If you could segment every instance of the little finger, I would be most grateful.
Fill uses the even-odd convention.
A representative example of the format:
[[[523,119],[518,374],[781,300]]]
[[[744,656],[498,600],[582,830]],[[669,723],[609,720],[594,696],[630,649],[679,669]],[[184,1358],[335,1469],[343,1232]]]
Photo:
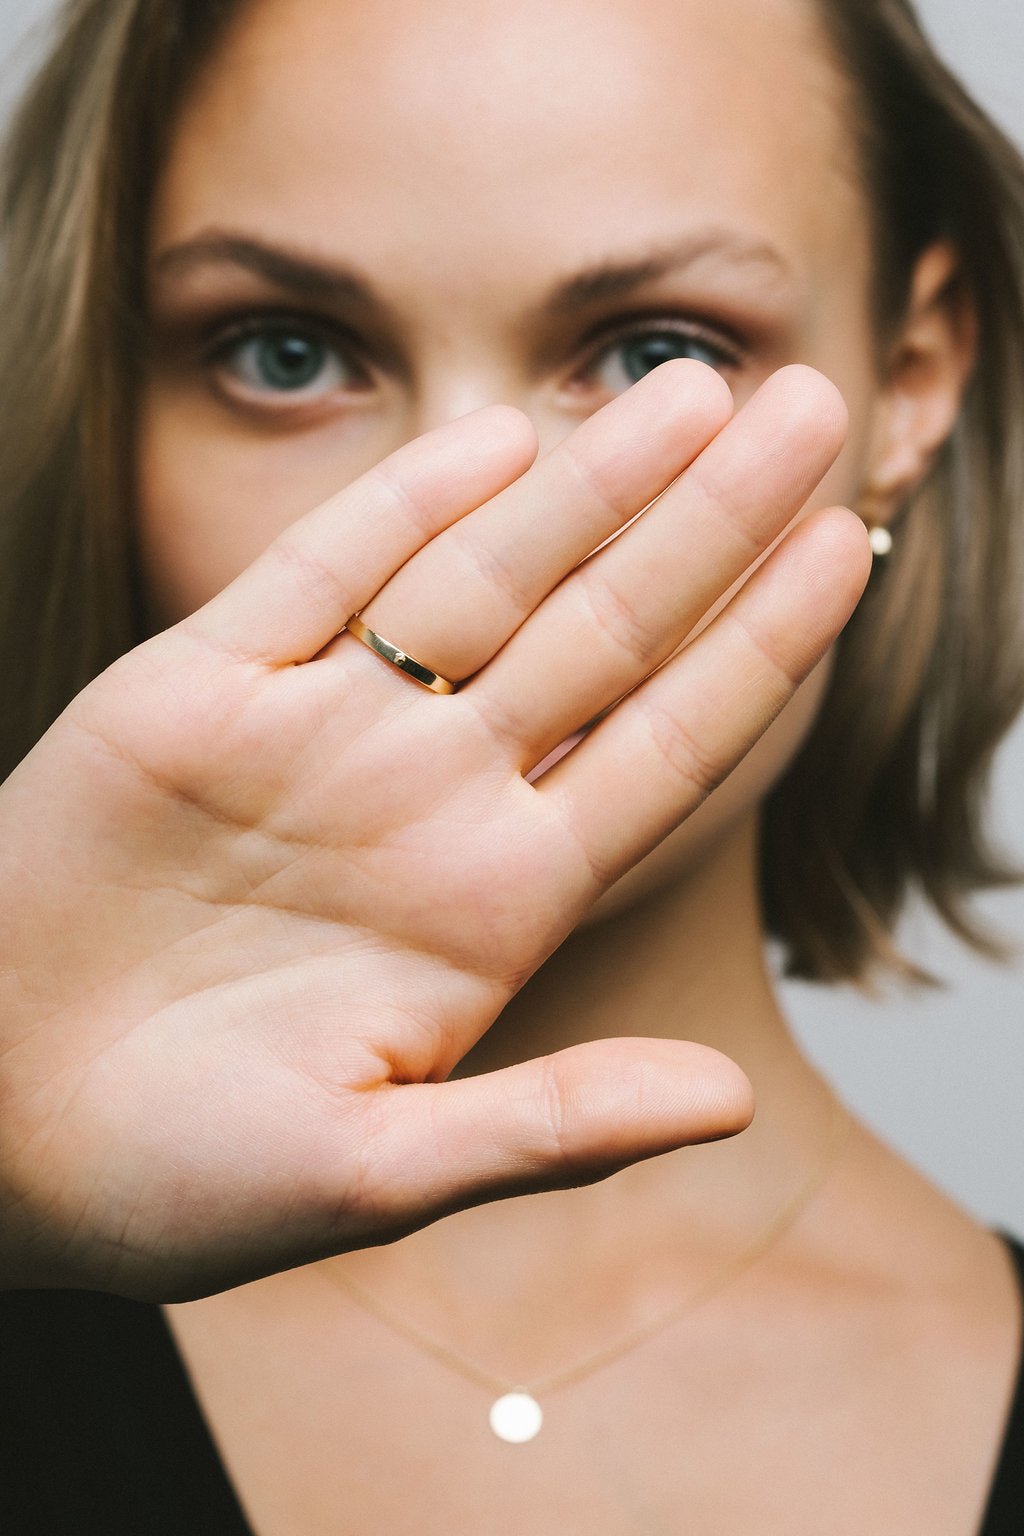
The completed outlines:
[[[756,742],[837,637],[858,602],[870,570],[870,549],[862,521],[846,509],[833,509],[807,518],[790,534],[711,625],[682,652],[631,693],[535,785],[570,823],[582,852],[580,879],[594,896],[648,852],[692,812]]]

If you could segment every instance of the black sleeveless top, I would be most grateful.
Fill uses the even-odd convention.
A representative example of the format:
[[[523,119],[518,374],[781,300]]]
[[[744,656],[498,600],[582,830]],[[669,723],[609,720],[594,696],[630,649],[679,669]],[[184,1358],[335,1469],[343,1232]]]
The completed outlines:
[[[14,1291],[0,1295],[0,1531],[22,1536],[253,1536],[220,1461],[160,1308],[92,1292]],[[1024,1362],[1022,1358],[985,1518],[978,1536],[1021,1536],[1024,1531]],[[1024,1245],[1000,1232],[1010,1248],[1024,1295]]]

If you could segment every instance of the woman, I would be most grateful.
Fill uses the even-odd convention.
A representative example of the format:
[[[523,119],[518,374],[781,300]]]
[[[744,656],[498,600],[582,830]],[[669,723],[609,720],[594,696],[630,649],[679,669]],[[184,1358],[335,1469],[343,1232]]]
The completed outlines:
[[[744,0],[501,6],[359,0],[78,0],[16,129],[10,158],[7,364],[21,384],[8,418],[5,624],[12,772],[3,789],[4,1273],[11,1500],[23,1530],[328,1531],[1010,1531],[1018,1445],[1006,1433],[1018,1371],[1021,1298],[1010,1250],[851,1120],[792,1040],[763,961],[766,930],[787,942],[795,971],[836,979],[899,963],[890,930],[910,879],[964,932],[963,894],[998,877],[975,814],[990,751],[1022,698],[1017,591],[1024,185],[1019,158],[930,55],[905,4]]]

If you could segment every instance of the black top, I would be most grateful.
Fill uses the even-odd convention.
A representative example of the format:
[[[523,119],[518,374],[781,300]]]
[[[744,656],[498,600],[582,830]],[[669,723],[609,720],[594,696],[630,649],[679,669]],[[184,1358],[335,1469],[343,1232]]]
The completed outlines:
[[[160,1308],[92,1292],[15,1291],[0,1295],[0,1529],[15,1536],[231,1536],[253,1536],[217,1454]],[[1022,1359],[985,1520],[978,1536],[1020,1536],[1024,1530],[1024,1363]],[[1024,1245],[1000,1232],[1010,1248],[1024,1294]]]

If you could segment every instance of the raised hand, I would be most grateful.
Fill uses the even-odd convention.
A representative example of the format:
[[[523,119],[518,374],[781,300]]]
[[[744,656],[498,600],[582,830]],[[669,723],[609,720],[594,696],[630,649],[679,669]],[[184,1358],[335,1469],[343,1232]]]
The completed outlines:
[[[601,1041],[482,1077],[443,1081],[601,892],[691,812],[761,734],[848,619],[871,560],[861,522],[841,508],[803,518],[714,621],[677,655],[682,641],[803,508],[841,447],[847,415],[834,386],[804,366],[781,369],[735,415],[727,385],[699,362],[666,362],[538,461],[530,422],[513,408],[491,406],[413,441],[291,528],[201,611],[126,655],[79,696],[0,791],[0,1278],[5,1284],[79,1285],[177,1301],[405,1232],[482,1198],[591,1179],[638,1158],[740,1129],[750,1116],[750,1085],[731,1061],[701,1046],[646,1040]],[[421,687],[342,628],[359,611],[369,626],[461,687],[447,698]],[[529,775],[553,748],[600,715],[582,743],[533,783]]]

